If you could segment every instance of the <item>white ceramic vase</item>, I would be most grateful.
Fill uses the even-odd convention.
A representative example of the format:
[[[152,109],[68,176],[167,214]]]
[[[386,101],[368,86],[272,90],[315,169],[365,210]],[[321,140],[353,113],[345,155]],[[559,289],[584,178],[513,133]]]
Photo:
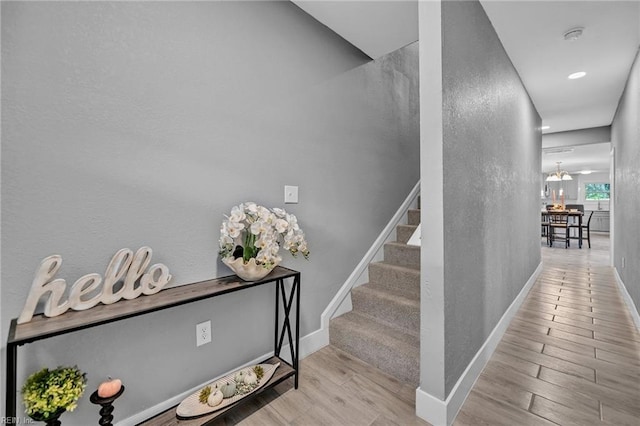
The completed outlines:
[[[232,257],[222,258],[223,263],[233,270],[238,277],[245,281],[256,281],[262,279],[272,271],[276,267],[279,262],[277,262],[270,267],[266,267],[263,265],[258,265],[255,260],[255,258],[252,258],[245,264],[242,257],[234,258]]]

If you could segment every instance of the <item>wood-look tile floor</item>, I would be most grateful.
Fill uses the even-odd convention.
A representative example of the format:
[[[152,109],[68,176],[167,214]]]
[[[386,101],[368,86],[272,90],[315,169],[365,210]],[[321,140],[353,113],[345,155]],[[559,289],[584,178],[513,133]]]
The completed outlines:
[[[593,234],[591,248],[543,248],[543,271],[473,388],[455,420],[454,425],[605,425],[640,425],[640,337],[619,294],[609,262],[609,236]],[[415,389],[408,386],[329,345],[301,361],[299,390],[293,391],[291,382],[286,382],[217,422],[216,425],[428,425],[415,415]]]
[[[609,242],[607,234],[592,234],[592,248],[543,247],[543,270],[490,360],[477,381],[455,420],[455,425],[633,425],[640,426],[640,336],[619,293],[609,261]]]
[[[290,380],[284,382],[216,422],[216,426],[236,425],[328,425],[429,425],[415,415],[415,387],[401,383],[396,379],[332,346],[328,346],[300,361],[299,389],[294,390]]]

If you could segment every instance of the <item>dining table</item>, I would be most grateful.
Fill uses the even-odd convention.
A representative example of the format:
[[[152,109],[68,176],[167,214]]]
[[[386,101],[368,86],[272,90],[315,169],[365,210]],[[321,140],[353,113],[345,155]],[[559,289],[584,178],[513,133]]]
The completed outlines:
[[[547,209],[541,211],[542,222],[545,222],[545,218],[552,215],[559,214],[567,214],[568,218],[573,225],[577,225],[578,232],[578,236],[569,236],[569,239],[577,239],[579,248],[582,248],[583,237],[582,226],[584,212],[576,209],[571,209],[567,210],[563,209],[558,210],[556,209]]]

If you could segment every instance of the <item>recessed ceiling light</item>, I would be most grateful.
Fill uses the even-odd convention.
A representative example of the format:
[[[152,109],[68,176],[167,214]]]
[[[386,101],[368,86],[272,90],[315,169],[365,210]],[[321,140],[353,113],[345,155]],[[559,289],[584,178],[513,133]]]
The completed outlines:
[[[550,126],[546,125],[544,126],[543,127],[542,125],[541,130],[546,130],[550,129]]]
[[[579,174],[587,175],[592,173],[592,171],[590,170],[583,170],[579,172],[581,173]]]
[[[577,72],[569,75],[568,78],[569,79],[578,79],[583,77],[586,76],[586,72],[582,71],[581,72]]]

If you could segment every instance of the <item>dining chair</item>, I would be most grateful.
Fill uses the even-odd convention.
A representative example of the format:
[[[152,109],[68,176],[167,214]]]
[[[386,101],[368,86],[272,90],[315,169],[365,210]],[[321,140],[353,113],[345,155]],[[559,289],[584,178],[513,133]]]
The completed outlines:
[[[587,235],[588,247],[591,248],[590,241],[590,222],[594,213],[594,211],[591,211],[586,225],[583,222],[583,236],[584,234],[584,230],[588,231],[587,232]]]
[[[541,237],[546,237],[547,241],[547,245],[549,245],[549,213],[545,211],[541,213]]]
[[[569,215],[569,227],[572,229],[578,230],[580,221],[578,217]],[[569,211],[574,210],[581,211],[584,215],[584,204],[566,204],[565,209]],[[573,239],[579,239],[579,235],[575,235],[569,238]]]
[[[592,210],[587,221],[586,225],[583,218],[582,223],[582,238],[583,242],[586,239],[590,249],[591,247],[591,216],[593,216],[593,212]],[[577,223],[569,222],[569,228],[578,230],[580,233],[580,225]],[[570,237],[574,239],[579,237]]]
[[[569,217],[566,212],[564,213],[549,213],[549,227],[548,225],[549,232],[549,245],[553,246],[554,241],[563,241],[567,249],[570,245],[569,221]]]

